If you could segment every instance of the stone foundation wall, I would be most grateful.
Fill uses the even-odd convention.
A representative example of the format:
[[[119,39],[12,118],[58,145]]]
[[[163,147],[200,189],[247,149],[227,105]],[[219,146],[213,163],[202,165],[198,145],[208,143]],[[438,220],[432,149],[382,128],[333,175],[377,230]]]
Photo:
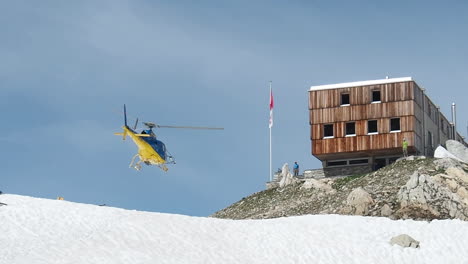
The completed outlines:
[[[323,169],[325,177],[344,176],[348,176],[352,175],[361,174],[372,172],[372,169],[370,165],[366,164],[367,165],[355,165],[351,166],[335,167],[336,168],[331,167],[325,168]]]
[[[303,173],[303,178],[314,178],[316,179],[325,178],[325,174],[323,169],[314,169],[312,170],[305,170]]]

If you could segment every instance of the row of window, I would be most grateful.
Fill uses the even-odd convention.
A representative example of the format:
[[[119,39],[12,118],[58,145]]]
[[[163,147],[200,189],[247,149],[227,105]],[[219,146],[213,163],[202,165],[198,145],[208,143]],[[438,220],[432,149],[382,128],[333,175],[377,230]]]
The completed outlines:
[[[367,133],[368,135],[377,134],[378,132],[378,124],[377,120],[368,120],[367,123]],[[334,131],[334,124],[326,124],[324,125],[323,126],[323,138],[332,138],[335,136]],[[345,135],[348,136],[356,136],[356,122],[347,122],[345,128]],[[389,120],[390,124],[390,132],[400,132],[401,130],[400,122],[400,118],[392,118]]]
[[[355,165],[359,165],[368,164],[369,162],[368,158],[364,158],[362,159],[343,160],[341,160],[327,161],[326,165],[327,167],[340,166]]]
[[[369,158],[357,158],[359,159],[338,160],[330,160],[326,161],[326,167],[340,167],[344,166],[361,165],[365,165],[370,163],[370,162]],[[394,163],[401,156],[396,156],[394,157],[385,157],[375,158],[371,168],[374,170],[376,170],[390,164]]]
[[[374,90],[372,91],[371,92],[371,103],[380,103],[381,101],[381,94],[380,90]],[[348,93],[341,93],[341,100],[340,105],[342,106],[346,106],[350,105],[350,94]]]

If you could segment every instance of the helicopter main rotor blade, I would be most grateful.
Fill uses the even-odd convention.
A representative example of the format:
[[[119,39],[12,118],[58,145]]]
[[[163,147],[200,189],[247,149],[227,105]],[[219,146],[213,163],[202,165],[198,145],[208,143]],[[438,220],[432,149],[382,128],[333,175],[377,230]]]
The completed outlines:
[[[212,127],[207,127],[189,126],[170,126],[160,125],[156,125],[157,128],[173,128],[190,129],[196,129],[213,130],[224,130],[224,128]]]

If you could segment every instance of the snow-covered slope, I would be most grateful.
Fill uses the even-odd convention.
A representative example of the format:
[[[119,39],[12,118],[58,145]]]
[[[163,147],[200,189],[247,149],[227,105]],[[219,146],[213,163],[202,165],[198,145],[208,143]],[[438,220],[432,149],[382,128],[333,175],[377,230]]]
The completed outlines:
[[[40,263],[214,263],[399,263],[468,263],[468,222],[449,220],[428,222],[404,221],[394,221],[384,218],[330,215],[314,215],[264,220],[227,220],[135,211],[55,200],[43,199],[8,194],[0,196],[0,201],[9,205],[0,207],[0,263],[10,264],[21,263],[29,264]],[[421,242],[419,249],[392,246],[388,243],[392,237],[404,233],[408,234]]]

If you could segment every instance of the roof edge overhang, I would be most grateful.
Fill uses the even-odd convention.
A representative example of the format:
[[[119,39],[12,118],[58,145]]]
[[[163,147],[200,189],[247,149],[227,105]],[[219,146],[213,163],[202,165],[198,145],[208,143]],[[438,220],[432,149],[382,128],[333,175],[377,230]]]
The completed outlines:
[[[332,89],[342,88],[355,87],[373,85],[375,85],[393,83],[403,82],[414,81],[412,77],[403,77],[399,78],[392,78],[386,79],[372,80],[353,82],[341,83],[324,85],[312,86],[310,87],[309,91],[323,90]]]

